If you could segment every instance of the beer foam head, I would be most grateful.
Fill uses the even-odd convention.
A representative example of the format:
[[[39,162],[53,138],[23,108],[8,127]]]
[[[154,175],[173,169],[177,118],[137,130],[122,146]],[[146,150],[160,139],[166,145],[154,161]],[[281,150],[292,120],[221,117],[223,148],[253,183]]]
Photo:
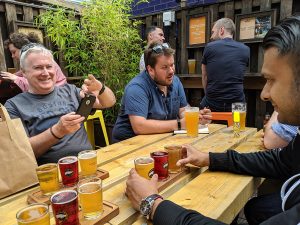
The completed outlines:
[[[140,157],[142,158],[137,158],[135,161],[136,164],[148,164],[153,162],[153,159],[149,157]]]
[[[51,202],[55,204],[64,204],[70,202],[76,198],[77,196],[77,192],[73,190],[64,190],[66,191],[61,191],[56,193],[51,196]]]
[[[57,162],[60,164],[69,164],[73,163],[77,161],[77,157],[75,156],[68,156],[63,158],[62,158]]]
[[[81,159],[89,159],[93,158],[97,156],[96,154],[97,153],[92,151],[90,152],[86,152],[78,155],[78,158]]]

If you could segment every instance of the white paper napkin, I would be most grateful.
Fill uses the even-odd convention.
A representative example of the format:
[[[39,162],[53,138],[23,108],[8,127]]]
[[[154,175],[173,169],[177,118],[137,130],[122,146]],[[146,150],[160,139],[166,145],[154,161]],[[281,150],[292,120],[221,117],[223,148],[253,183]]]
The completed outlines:
[[[209,134],[209,131],[208,126],[202,125],[200,125],[198,131],[199,134]],[[174,134],[185,134],[188,132],[185,130],[176,130],[175,129]]]

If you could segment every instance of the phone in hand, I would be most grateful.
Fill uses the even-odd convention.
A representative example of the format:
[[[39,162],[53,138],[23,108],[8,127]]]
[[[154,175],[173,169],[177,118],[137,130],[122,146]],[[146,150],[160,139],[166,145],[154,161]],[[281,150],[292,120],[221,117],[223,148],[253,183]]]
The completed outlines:
[[[93,95],[85,95],[85,97],[81,99],[81,101],[78,108],[76,112],[76,114],[78,114],[84,117],[86,121],[93,108],[94,102],[95,104],[96,97]]]

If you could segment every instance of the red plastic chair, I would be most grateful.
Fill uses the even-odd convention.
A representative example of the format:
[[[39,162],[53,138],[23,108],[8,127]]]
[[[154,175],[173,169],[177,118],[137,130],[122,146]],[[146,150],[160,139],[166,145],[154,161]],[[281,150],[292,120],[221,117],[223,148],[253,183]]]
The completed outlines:
[[[234,125],[233,124],[233,121],[232,112],[214,112],[210,113],[212,114],[212,121],[219,121],[217,120],[227,121],[227,125],[230,126]]]

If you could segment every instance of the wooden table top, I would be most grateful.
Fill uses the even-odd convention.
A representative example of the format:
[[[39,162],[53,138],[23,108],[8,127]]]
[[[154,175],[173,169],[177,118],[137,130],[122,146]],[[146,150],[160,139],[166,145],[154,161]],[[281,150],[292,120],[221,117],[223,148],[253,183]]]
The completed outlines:
[[[130,169],[134,167],[133,161],[136,157],[147,155],[153,151],[162,150],[165,145],[172,144],[192,144],[202,151],[222,152],[230,148],[234,148],[241,152],[253,151],[262,149],[259,134],[256,134],[256,128],[248,128],[242,133],[239,138],[233,138],[232,128],[227,128],[223,125],[213,124],[209,125],[210,134],[200,134],[195,138],[188,137],[184,134],[180,134],[174,135],[170,133],[151,135],[140,135],[122,142],[105,147],[98,150],[98,164],[100,168],[109,171],[110,176],[103,181],[103,191],[104,200],[117,204],[120,209],[120,214],[111,220],[109,224],[137,224],[148,223],[131,206],[124,194],[127,176]],[[213,218],[220,219],[225,222],[231,222],[234,217],[252,194],[260,182],[260,180],[245,176],[235,175],[227,173],[219,173],[206,171],[207,168],[194,168],[188,173],[166,188],[161,193],[164,197],[173,201],[182,206],[196,210]],[[0,200],[0,224],[7,225],[16,224],[15,216],[17,211],[27,205],[26,201],[28,193],[38,189],[36,187]],[[51,217],[51,224],[55,224],[54,219]]]

